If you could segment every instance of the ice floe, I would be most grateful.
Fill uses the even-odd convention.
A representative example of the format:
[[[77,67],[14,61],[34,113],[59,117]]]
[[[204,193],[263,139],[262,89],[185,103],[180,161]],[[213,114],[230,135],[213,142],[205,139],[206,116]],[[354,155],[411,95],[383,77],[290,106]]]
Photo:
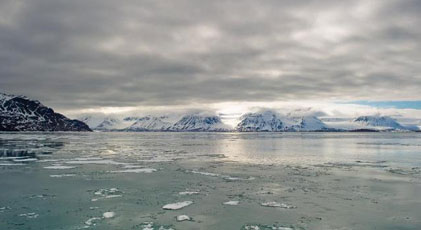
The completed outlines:
[[[282,226],[270,225],[250,224],[252,225],[246,225],[241,228],[243,230],[294,230],[294,228]]]
[[[190,171],[185,171],[191,173],[196,174],[213,177],[218,177],[222,178],[227,181],[242,181],[253,180],[256,178],[252,177],[244,178],[231,176],[229,175],[224,175],[216,173],[207,172],[192,170]]]
[[[67,161],[64,163],[69,164],[97,164],[114,165],[127,165],[128,163],[117,162],[112,160],[101,159],[99,160],[75,160]]]
[[[239,201],[228,201],[223,203],[224,205],[228,205],[235,206],[239,204]]]
[[[206,172],[204,172],[192,170],[193,171],[189,171],[192,172],[190,173],[204,175],[204,176],[219,177],[220,175],[221,174]]]
[[[77,167],[73,166],[68,166],[57,164],[55,164],[51,166],[47,166],[43,168],[48,169],[58,169],[56,170],[65,169],[73,169]]]
[[[91,217],[93,218],[89,218],[86,222],[85,220],[85,225],[88,226],[95,226],[99,220],[103,219],[99,217]]]
[[[145,222],[140,225],[141,229],[139,230],[175,230],[175,229],[169,226],[157,225],[152,222]]]
[[[178,210],[188,206],[194,203],[192,202],[194,201],[182,201],[184,202],[180,202],[164,205],[162,208],[166,210]]]
[[[117,188],[111,188],[109,189],[100,189],[94,192],[94,195],[99,197],[97,198],[92,198],[91,201],[97,201],[100,199],[108,199],[122,197],[122,192]]]
[[[132,169],[127,169],[121,170],[111,171],[109,172],[116,173],[149,173],[156,172],[157,170],[153,168],[136,168]]]
[[[0,166],[23,166],[27,164],[19,163],[0,163]]]
[[[115,217],[116,213],[115,215],[115,212],[106,212],[104,213],[103,214],[103,218],[105,218],[106,219]]]
[[[176,217],[176,220],[179,222],[186,221],[190,221],[191,219],[189,216],[185,215],[180,215]]]
[[[5,207],[0,207],[0,213],[2,213],[6,211],[7,210],[11,210],[11,208],[7,206],[3,206]]]
[[[25,217],[29,219],[34,219],[38,217],[40,215],[33,212],[29,212],[31,213],[27,213],[19,214],[20,217]]]
[[[36,158],[25,158],[23,159],[13,159],[14,162],[34,162],[39,160]]]
[[[288,204],[282,203],[272,201],[270,202],[265,202],[261,203],[262,206],[267,207],[277,207],[287,209],[292,209],[297,207]]]
[[[179,192],[179,195],[196,195],[201,193],[198,191],[182,191],[184,192]]]
[[[77,175],[75,174],[54,174],[49,176],[52,178],[57,178],[68,177],[72,177]]]

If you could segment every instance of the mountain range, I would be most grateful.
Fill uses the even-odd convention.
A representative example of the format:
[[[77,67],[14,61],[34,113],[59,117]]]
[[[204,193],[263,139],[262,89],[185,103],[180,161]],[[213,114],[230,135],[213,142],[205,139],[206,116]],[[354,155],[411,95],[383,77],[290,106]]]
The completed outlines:
[[[289,113],[283,114],[270,110],[263,110],[259,112],[245,114],[240,117],[238,123],[235,127],[231,127],[223,123],[221,117],[212,113],[200,112],[181,114],[154,115],[142,116],[138,117],[134,116],[122,118],[90,115],[81,117],[77,120],[70,119],[48,107],[36,100],[32,100],[24,96],[17,96],[0,93],[0,131],[89,131],[93,130],[100,131],[125,131],[129,132],[156,131],[170,131],[174,132],[193,131],[224,132],[228,131],[247,132],[280,132],[347,131],[421,131],[417,125],[406,125],[399,122],[395,119],[391,117],[378,115],[368,116],[362,116],[354,118],[342,118],[322,117],[323,114],[301,113]]]

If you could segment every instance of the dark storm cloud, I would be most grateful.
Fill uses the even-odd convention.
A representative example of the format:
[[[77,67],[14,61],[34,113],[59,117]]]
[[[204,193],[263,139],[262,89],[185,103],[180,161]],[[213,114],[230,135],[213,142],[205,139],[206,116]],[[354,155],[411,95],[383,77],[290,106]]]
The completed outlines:
[[[263,101],[316,99],[377,100],[419,99],[421,60],[420,1],[395,0],[361,1],[205,1],[129,1],[41,0],[2,0],[0,4],[0,90],[11,93],[24,94],[42,100],[47,104],[62,109],[72,109],[102,106],[123,106],[204,103],[231,101]]]

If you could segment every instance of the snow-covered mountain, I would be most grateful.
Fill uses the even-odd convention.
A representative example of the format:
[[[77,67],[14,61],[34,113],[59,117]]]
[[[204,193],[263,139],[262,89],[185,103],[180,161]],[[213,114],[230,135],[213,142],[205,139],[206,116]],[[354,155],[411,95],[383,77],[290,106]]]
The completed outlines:
[[[104,117],[98,118],[98,116],[85,116],[80,119],[90,125],[93,130],[104,131],[134,131],[138,132],[145,131],[227,131],[232,129],[223,123],[222,122],[220,116],[209,115],[198,113],[192,113],[190,114],[182,115],[178,114],[162,115],[153,116],[149,115],[141,117],[133,116],[120,119],[108,117]]]
[[[72,120],[59,113],[55,113],[53,109],[45,106],[36,100],[32,100],[24,96],[17,96],[0,93],[0,131],[91,131],[91,129],[84,123],[78,120]]]
[[[240,118],[241,122],[237,125],[236,130],[242,132],[271,132],[306,131],[315,131],[328,130],[327,126],[320,120],[314,116],[293,116],[290,114],[285,116],[280,114],[273,111],[268,110],[261,112],[253,113],[249,113],[244,115]]]
[[[334,119],[322,119],[329,127],[334,128],[339,130],[350,131],[357,131],[361,130],[374,131],[417,131],[420,129],[416,126],[404,125],[400,123],[395,119],[387,116],[375,115],[370,116],[362,116],[352,119],[346,118],[338,119],[340,118]]]
[[[152,116],[148,116],[142,117],[134,119],[132,118],[125,118],[125,120],[130,120],[135,121],[135,122],[124,130],[128,131],[166,131],[174,124],[170,121],[168,116],[162,116],[156,117]]]
[[[131,125],[134,121],[135,120],[126,120],[124,119],[122,120],[118,118],[112,117],[103,116],[99,115],[97,116],[91,115],[87,115],[89,116],[83,116],[78,119],[86,123],[92,130],[103,131],[107,131],[118,130],[126,128],[126,127]]]
[[[384,116],[360,116],[353,121],[365,127],[381,128],[390,129],[398,129],[396,130],[402,129],[406,129],[401,125],[394,119],[390,117]]]
[[[170,127],[169,128],[168,130],[173,131],[229,131],[230,127],[221,122],[221,118],[218,116],[210,115],[191,114],[183,116],[179,121],[178,121]]]

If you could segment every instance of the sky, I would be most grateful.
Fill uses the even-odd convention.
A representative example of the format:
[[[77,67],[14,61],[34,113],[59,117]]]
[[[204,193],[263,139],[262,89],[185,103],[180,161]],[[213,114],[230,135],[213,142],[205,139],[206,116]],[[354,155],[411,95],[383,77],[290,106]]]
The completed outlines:
[[[22,94],[39,100],[58,111],[71,115],[94,112],[111,113],[149,112],[166,110],[209,109],[224,113],[237,114],[254,108],[267,107],[281,108],[316,107],[330,114],[384,113],[401,115],[406,114],[419,115],[421,100],[421,13],[421,0],[301,0],[246,0],[240,1],[178,0],[172,1],[150,0],[129,0],[124,2],[112,0],[0,0],[0,91],[13,94]]]

